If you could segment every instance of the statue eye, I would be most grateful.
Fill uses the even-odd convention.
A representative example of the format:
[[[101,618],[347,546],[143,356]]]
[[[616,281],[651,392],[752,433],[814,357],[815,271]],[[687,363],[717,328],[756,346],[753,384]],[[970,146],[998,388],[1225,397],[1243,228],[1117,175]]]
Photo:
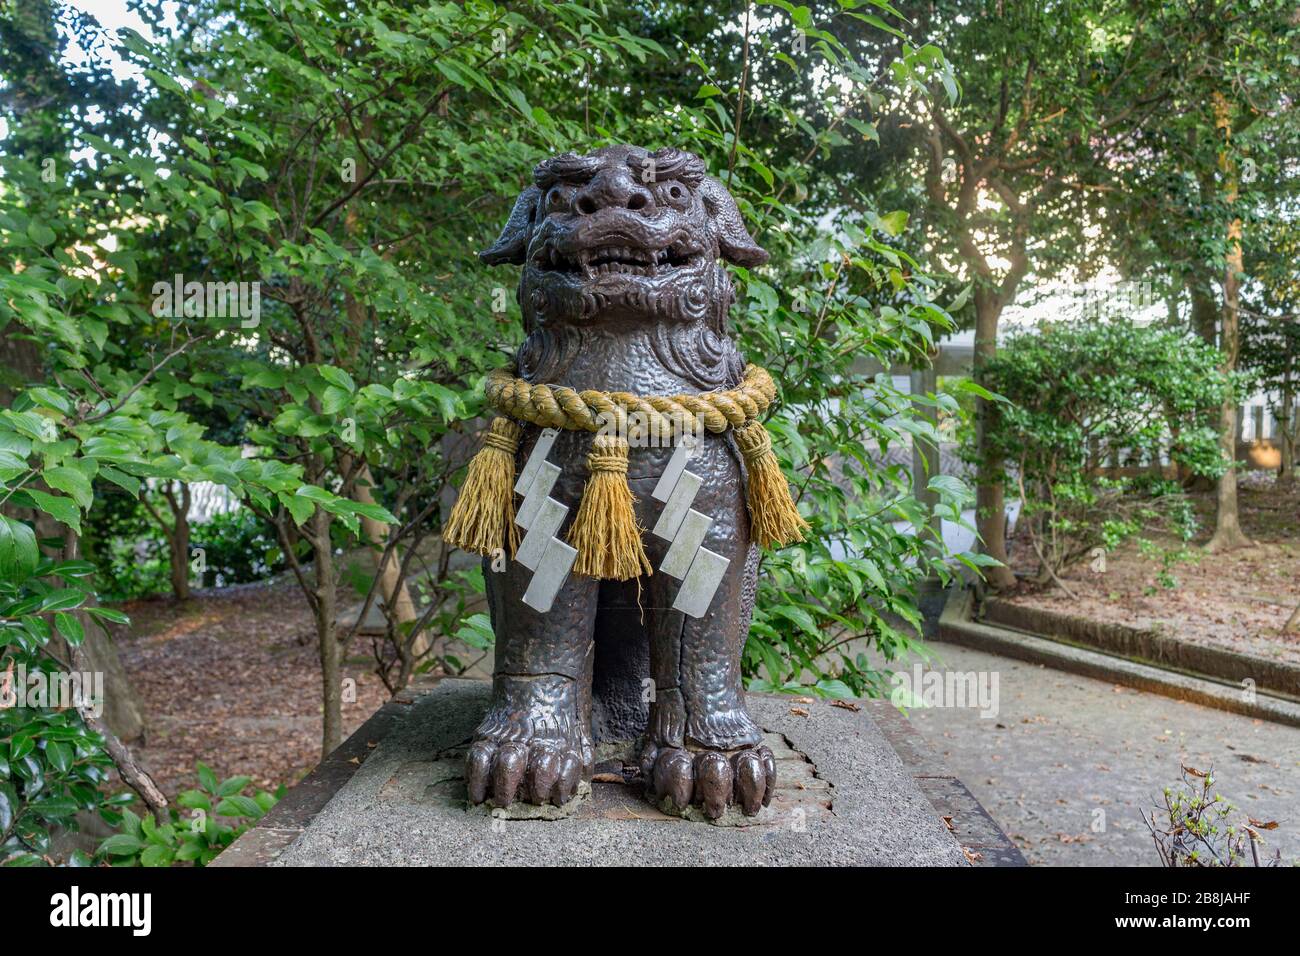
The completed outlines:
[[[568,208],[570,204],[572,189],[564,186],[555,186],[549,191],[547,199],[548,208],[552,210],[559,210]]]
[[[684,206],[688,201],[688,194],[686,189],[679,183],[670,181],[660,187],[660,195],[669,203],[676,206]]]

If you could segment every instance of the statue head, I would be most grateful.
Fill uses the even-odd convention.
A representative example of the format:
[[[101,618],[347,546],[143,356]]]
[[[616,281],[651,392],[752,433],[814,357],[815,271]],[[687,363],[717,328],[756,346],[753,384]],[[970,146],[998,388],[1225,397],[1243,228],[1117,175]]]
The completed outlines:
[[[611,146],[583,156],[566,153],[540,163],[534,170],[534,183],[521,192],[497,241],[479,256],[485,263],[523,265],[519,294],[526,330],[541,326],[612,321],[673,322],[707,318],[731,302],[731,284],[718,260],[748,267],[761,264],[769,258],[748,233],[733,198],[718,179],[706,175],[703,162],[691,153],[667,147],[653,152],[634,146]]]

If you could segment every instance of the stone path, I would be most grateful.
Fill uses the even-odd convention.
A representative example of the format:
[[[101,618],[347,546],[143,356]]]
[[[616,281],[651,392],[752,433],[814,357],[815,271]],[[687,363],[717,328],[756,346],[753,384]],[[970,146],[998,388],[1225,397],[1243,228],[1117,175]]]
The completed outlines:
[[[912,708],[908,714],[917,729],[1022,850],[1031,864],[1078,866],[1159,865],[1151,837],[1139,817],[1166,787],[1179,782],[1180,763],[1204,771],[1213,768],[1222,796],[1259,821],[1277,820],[1281,826],[1267,835],[1270,847],[1281,848],[1285,862],[1300,858],[1300,729],[1274,724],[932,640],[937,669],[998,675],[998,713],[983,719],[976,708]]]

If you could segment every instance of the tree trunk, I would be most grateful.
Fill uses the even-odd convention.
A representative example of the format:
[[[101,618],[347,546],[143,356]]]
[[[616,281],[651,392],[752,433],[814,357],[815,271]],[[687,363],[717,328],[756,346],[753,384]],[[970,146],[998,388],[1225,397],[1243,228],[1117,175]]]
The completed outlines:
[[[976,521],[984,552],[1002,563],[1002,567],[984,568],[985,580],[997,590],[1015,586],[1016,579],[1009,566],[1006,544],[1006,521],[1002,475],[1005,464],[1001,458],[990,453],[987,447],[986,434],[992,427],[997,411],[995,403],[978,399],[976,415],[977,444],[980,454],[976,493]],[[983,386],[983,367],[996,354],[996,334],[1002,306],[995,293],[977,290],[975,297],[976,311],[976,329],[974,351],[974,379]]]
[[[1297,429],[1295,402],[1295,392],[1292,379],[1289,375],[1284,378],[1281,397],[1281,403],[1276,415],[1280,456],[1280,464],[1277,482],[1291,484],[1296,483],[1295,464]]]
[[[1217,346],[1218,340],[1217,331],[1219,312],[1210,288],[1200,280],[1188,282],[1191,299],[1191,326],[1195,333],[1203,340],[1212,346]]]
[[[1241,528],[1239,521],[1236,462],[1237,410],[1235,393],[1228,392],[1220,409],[1220,446],[1229,466],[1218,482],[1216,509],[1216,529],[1207,547],[1210,551],[1225,551],[1252,545]],[[1227,231],[1228,246],[1223,281],[1224,296],[1220,340],[1220,347],[1224,354],[1223,372],[1230,374],[1236,371],[1239,351],[1239,281],[1244,269],[1242,251],[1242,222],[1240,218],[1230,220]],[[1215,94],[1214,101],[1216,127],[1223,130],[1225,143],[1231,136],[1231,119],[1227,100],[1220,94]],[[1230,208],[1237,200],[1237,184],[1231,159],[1226,148],[1220,155],[1220,164],[1228,178],[1225,196]]]
[[[176,523],[168,534],[168,539],[170,562],[170,580],[174,598],[178,601],[187,601],[190,597],[189,558],[190,529],[187,517],[178,516]]]
[[[322,760],[342,743],[342,649],[338,640],[336,623],[337,609],[337,593],[330,532],[330,516],[318,507],[311,520],[314,563],[314,607],[322,682]]]

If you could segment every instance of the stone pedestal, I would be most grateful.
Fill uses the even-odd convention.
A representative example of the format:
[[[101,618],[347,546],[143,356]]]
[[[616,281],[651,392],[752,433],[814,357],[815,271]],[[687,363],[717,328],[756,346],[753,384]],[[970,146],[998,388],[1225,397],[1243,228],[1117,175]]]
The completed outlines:
[[[431,688],[419,688],[387,706],[214,863],[220,865],[620,865],[956,865],[1024,862],[959,781],[947,774],[902,717],[885,702],[857,702],[841,705],[782,696],[748,695],[750,712],[763,728],[778,761],[778,792],[758,817],[723,826],[663,814],[646,801],[628,748],[603,748],[590,792],[572,815],[559,819],[512,819],[510,814],[467,805],[463,775],[463,754],[488,702],[486,682],[446,679]]]

